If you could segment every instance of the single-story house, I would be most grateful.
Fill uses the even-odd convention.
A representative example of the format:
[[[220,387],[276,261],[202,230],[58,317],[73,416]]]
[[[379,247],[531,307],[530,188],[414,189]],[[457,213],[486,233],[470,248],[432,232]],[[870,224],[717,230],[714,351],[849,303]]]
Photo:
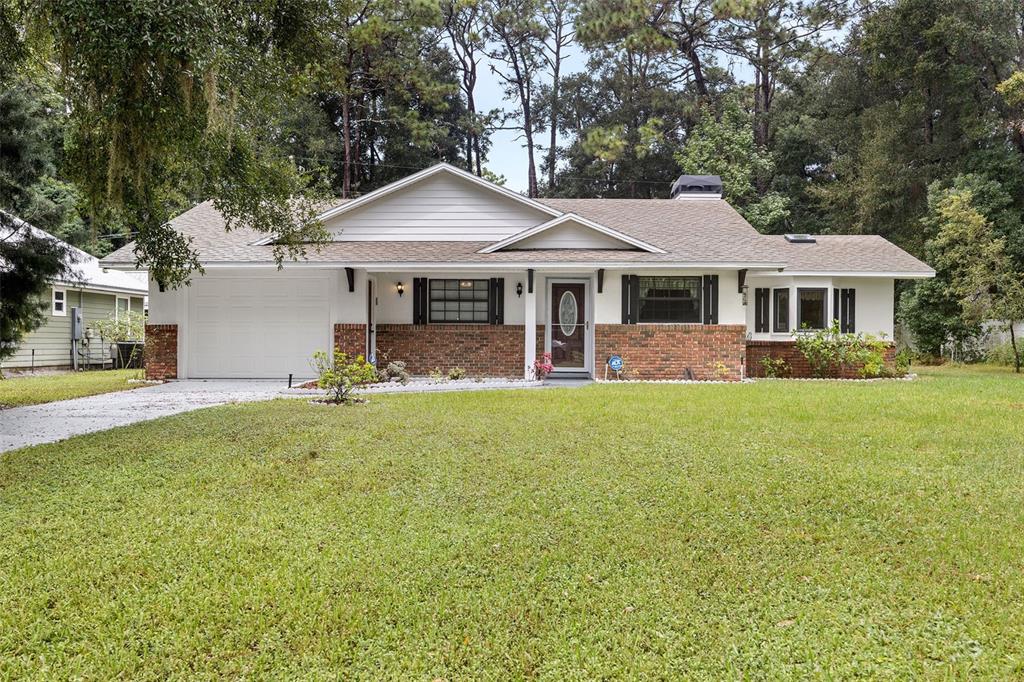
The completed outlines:
[[[190,239],[206,272],[187,287],[162,291],[151,281],[146,371],[161,378],[309,376],[313,351],[334,347],[378,361],[404,361],[414,375],[461,366],[472,376],[529,377],[535,358],[548,351],[558,376],[603,377],[608,358],[620,355],[631,378],[741,379],[767,353],[793,356],[793,329],[823,327],[838,318],[844,330],[893,335],[895,280],[932,277],[932,268],[879,236],[760,235],[723,199],[718,179],[683,175],[668,199],[531,199],[446,164],[436,165],[353,200],[335,202],[319,215],[331,240],[278,269],[269,237],[248,229],[224,230],[224,218],[206,201],[175,218],[171,224]],[[133,268],[131,244],[103,259],[107,267]]]
[[[25,336],[13,355],[3,362],[3,369],[36,369],[110,365],[113,361],[110,345],[102,342],[89,328],[90,323],[122,315],[127,309],[142,315],[148,290],[146,282],[133,274],[103,267],[97,258],[68,244],[71,256],[73,275],[65,280],[54,281],[40,304],[45,316],[44,324]],[[83,337],[78,344],[73,343],[72,326],[75,312],[79,314],[83,327]],[[56,241],[61,241],[46,232],[15,218],[15,229],[30,229],[37,235],[44,235]]]

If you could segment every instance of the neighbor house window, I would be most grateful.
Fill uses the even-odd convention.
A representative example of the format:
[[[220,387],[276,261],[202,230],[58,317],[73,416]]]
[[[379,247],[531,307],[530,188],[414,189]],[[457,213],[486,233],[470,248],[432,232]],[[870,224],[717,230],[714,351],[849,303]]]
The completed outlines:
[[[826,325],[827,288],[799,288],[797,291],[798,329],[824,329]]]
[[[778,333],[789,333],[791,330],[789,320],[789,288],[778,288],[773,290],[773,332]]]
[[[116,304],[115,319],[119,319],[123,316],[129,311],[130,307],[130,303],[128,298],[117,297]]]
[[[66,301],[66,290],[54,288],[52,291],[52,316],[67,316]]]
[[[699,323],[701,319],[701,277],[639,277],[639,307],[638,322],[643,323]]]
[[[489,279],[430,279],[429,284],[429,322],[440,323],[446,322],[465,323],[489,323]]]

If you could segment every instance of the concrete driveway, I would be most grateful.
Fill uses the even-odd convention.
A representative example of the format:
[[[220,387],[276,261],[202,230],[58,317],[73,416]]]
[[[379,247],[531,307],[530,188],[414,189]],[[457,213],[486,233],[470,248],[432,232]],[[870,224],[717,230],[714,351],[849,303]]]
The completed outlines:
[[[73,399],[38,405],[0,410],[0,452],[32,445],[59,441],[76,435],[99,431],[220,404],[266,400],[281,396],[286,385],[278,381],[234,380],[185,380],[131,390]]]

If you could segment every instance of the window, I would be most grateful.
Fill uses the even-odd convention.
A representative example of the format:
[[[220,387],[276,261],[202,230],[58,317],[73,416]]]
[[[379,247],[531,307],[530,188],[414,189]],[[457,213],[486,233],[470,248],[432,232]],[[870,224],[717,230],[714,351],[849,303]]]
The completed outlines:
[[[429,284],[429,322],[489,323],[489,280],[483,279],[466,280],[452,279],[430,279]]]
[[[52,291],[52,316],[67,316],[66,303],[66,290],[54,288]]]
[[[773,290],[773,332],[778,333],[789,333],[791,330],[789,320],[789,290],[786,288],[778,288]]]
[[[701,319],[701,277],[639,277],[639,308],[638,321],[642,323],[699,323]]]
[[[798,329],[825,329],[827,314],[826,308],[827,298],[827,288],[798,288],[797,293],[798,303],[797,307],[798,313]]]
[[[127,298],[117,297],[116,302],[115,319],[120,319],[123,315],[129,311],[130,307],[129,299]]]

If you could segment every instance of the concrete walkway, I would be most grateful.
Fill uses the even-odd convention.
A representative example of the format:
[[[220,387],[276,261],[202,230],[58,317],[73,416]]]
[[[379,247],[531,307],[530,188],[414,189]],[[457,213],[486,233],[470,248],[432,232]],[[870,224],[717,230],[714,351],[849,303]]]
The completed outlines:
[[[38,405],[0,410],[0,452],[33,445],[59,441],[76,435],[94,432],[211,406],[229,403],[266,400],[281,396],[281,391],[286,387],[280,381],[233,380],[192,380],[173,382],[131,390],[73,399]]]

